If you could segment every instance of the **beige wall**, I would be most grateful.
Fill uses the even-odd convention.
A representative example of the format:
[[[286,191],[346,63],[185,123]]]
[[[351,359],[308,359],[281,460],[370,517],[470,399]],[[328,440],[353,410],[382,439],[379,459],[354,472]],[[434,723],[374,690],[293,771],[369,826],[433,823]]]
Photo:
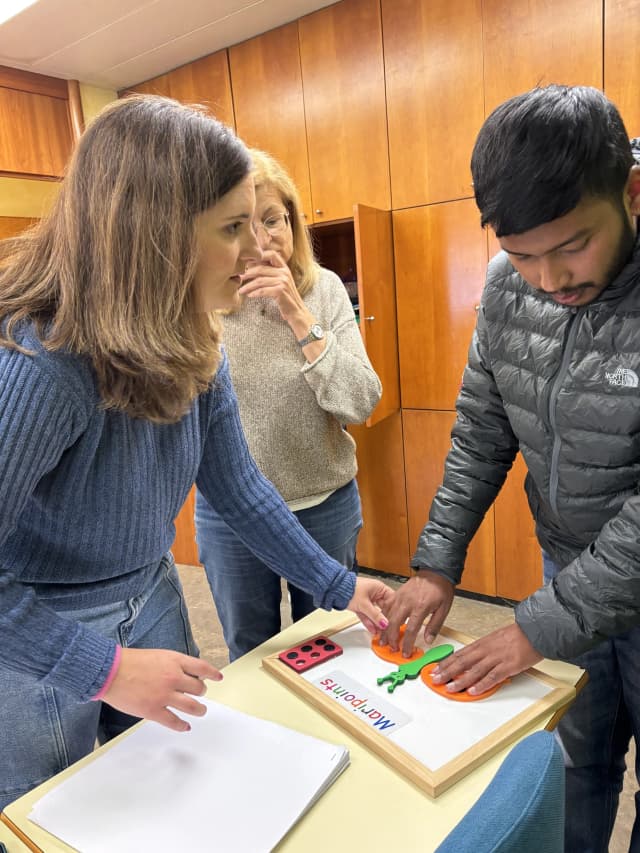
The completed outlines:
[[[48,209],[55,197],[59,182],[46,180],[0,177],[0,216],[25,217],[41,217]],[[102,108],[111,101],[117,99],[117,92],[80,83],[80,91],[85,123],[89,123]]]

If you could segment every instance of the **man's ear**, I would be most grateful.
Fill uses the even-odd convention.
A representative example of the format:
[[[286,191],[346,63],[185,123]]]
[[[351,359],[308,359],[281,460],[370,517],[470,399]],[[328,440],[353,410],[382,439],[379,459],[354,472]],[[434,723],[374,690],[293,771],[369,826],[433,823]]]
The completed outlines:
[[[630,213],[633,215],[640,215],[640,165],[635,165],[630,169],[628,180],[625,189],[625,194],[628,200]]]

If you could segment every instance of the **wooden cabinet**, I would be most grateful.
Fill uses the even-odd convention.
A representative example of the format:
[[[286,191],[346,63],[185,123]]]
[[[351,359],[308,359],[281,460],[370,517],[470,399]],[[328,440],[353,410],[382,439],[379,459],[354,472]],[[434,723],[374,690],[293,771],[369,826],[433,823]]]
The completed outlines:
[[[364,524],[357,543],[357,558],[359,565],[385,572],[408,576],[410,572],[404,458],[401,415],[399,411],[372,427],[357,425],[349,426],[348,430],[357,443],[358,478]]]
[[[485,101],[487,115],[504,100],[538,85],[557,83],[569,85],[586,85],[602,88],[603,82],[602,51],[603,0],[566,0],[560,7],[556,0],[483,0],[483,22]]]
[[[235,128],[228,62],[226,50],[222,50],[175,69],[167,73],[132,86],[120,93],[121,96],[132,92],[161,95],[173,98],[185,104],[200,104],[206,106],[216,118],[228,125]]]
[[[314,223],[352,217],[352,205],[357,202],[384,209],[390,209],[389,167],[381,25],[379,0],[344,0],[298,20],[299,37]]]
[[[0,240],[15,236],[19,234],[34,224],[38,220],[26,217],[16,217],[0,216]]]
[[[0,172],[15,174],[56,178],[62,175],[73,146],[73,136],[70,118],[67,81],[43,76],[0,66],[0,116],[4,117],[0,123]]]
[[[604,91],[619,109],[630,137],[640,136],[640,51],[638,47],[640,39],[640,0],[606,0],[604,6]]]
[[[524,489],[526,466],[522,457],[519,453],[513,467],[494,505],[495,528],[496,590],[498,596],[514,600],[520,600],[528,596],[542,585],[542,566],[541,549],[536,537],[534,524]]]
[[[366,424],[369,428],[400,409],[395,280],[391,213],[362,205],[353,205],[353,220],[313,227],[312,233],[316,254],[321,264],[337,273],[344,280],[354,274],[357,280],[359,324],[367,354],[383,386],[382,398]]]
[[[484,118],[481,0],[456,0],[454,19],[450,0],[382,0],[382,9],[390,158],[392,205],[394,209],[473,196],[469,163],[474,141]]]
[[[443,476],[445,459],[450,447],[450,434],[455,418],[455,412],[403,410],[402,415],[403,425],[409,535],[412,554],[415,549],[420,534],[427,521],[430,505]],[[494,563],[493,507],[487,514],[470,545],[460,588],[490,596],[496,596],[496,585]]]
[[[250,146],[266,150],[282,163],[292,178],[300,194],[307,222],[312,223],[311,201],[303,93],[298,42],[298,24],[293,22],[228,49],[237,133]]]
[[[402,408],[453,410],[460,385],[476,318],[475,308],[479,303],[484,281],[487,259],[486,236],[480,227],[477,209],[472,199],[393,212],[398,320],[398,334]]]
[[[195,524],[194,520],[195,504],[195,488],[193,486],[175,521],[176,537],[171,550],[177,563],[196,566],[200,565],[195,537]]]

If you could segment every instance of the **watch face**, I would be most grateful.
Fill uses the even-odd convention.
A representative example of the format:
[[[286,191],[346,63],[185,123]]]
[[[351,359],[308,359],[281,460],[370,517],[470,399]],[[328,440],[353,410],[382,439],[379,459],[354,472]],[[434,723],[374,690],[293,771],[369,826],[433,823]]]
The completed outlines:
[[[324,336],[324,331],[322,327],[318,324],[313,324],[310,328],[311,333],[316,340],[321,340]]]

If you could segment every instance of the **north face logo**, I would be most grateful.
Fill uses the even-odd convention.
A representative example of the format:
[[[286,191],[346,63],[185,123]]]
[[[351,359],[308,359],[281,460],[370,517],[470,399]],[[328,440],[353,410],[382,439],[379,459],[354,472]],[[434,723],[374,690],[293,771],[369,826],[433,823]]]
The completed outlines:
[[[638,375],[633,370],[626,368],[618,367],[615,372],[609,373],[605,372],[605,377],[611,386],[620,386],[636,388],[638,387],[640,383]]]

